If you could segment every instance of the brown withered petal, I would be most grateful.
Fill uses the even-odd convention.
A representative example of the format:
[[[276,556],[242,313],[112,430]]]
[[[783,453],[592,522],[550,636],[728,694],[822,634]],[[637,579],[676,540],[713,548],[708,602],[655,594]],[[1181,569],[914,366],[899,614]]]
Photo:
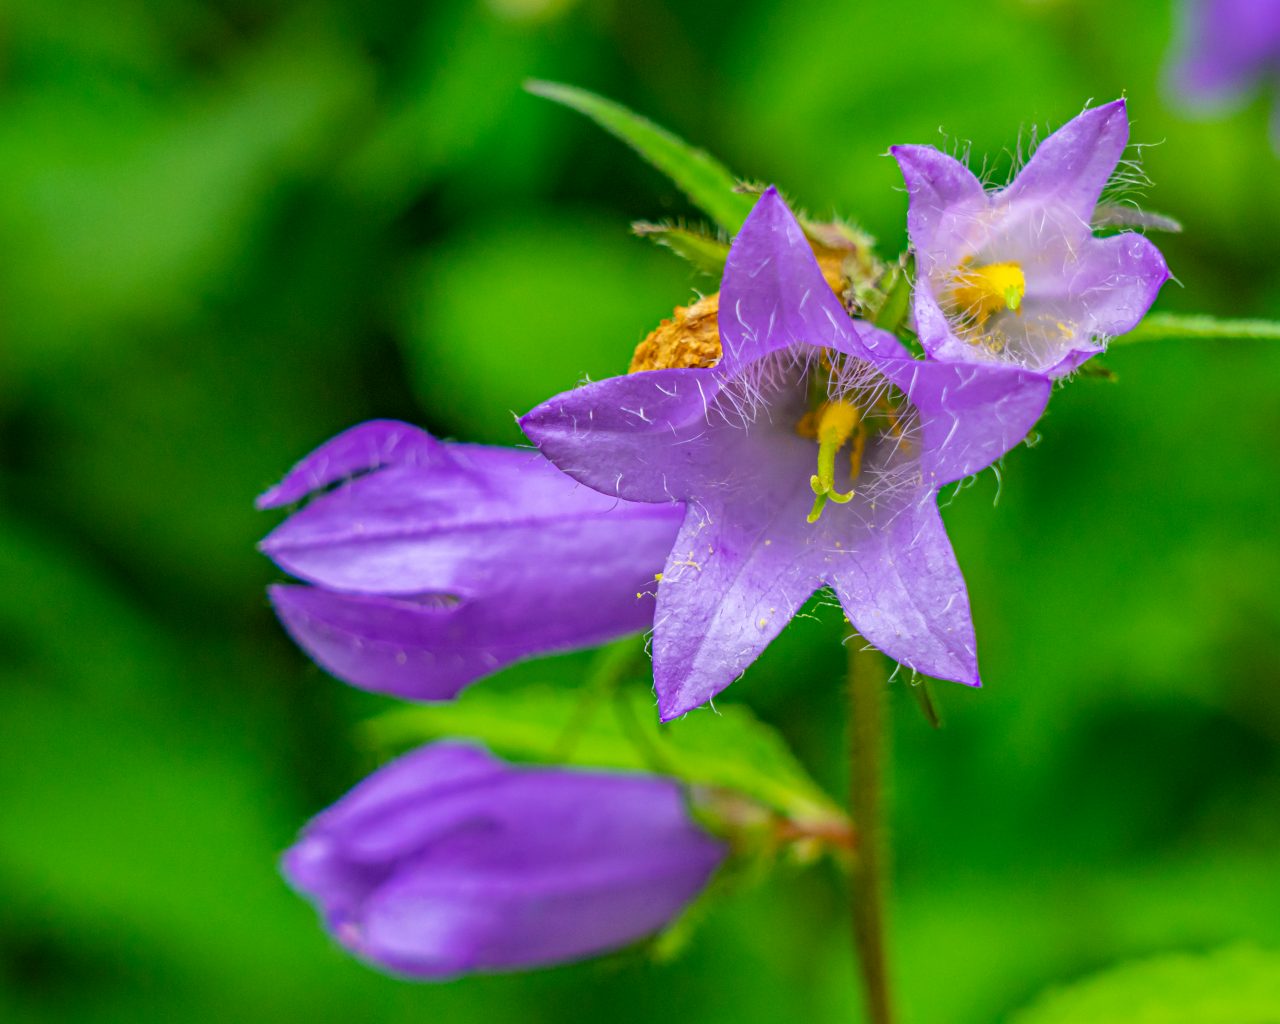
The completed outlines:
[[[628,373],[659,369],[712,367],[720,360],[721,352],[718,323],[719,291],[688,306],[676,307],[673,317],[663,320],[660,325],[641,341],[635,350]],[[843,300],[850,281],[845,269],[848,252],[820,248],[816,253],[823,276],[835,294]]]

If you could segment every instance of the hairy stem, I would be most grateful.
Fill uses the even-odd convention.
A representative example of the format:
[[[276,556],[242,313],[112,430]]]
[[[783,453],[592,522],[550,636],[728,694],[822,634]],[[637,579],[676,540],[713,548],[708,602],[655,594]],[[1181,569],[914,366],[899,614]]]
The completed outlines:
[[[1126,344],[1135,342],[1174,339],[1280,340],[1280,322],[1255,319],[1225,319],[1204,315],[1150,314],[1131,331],[1112,339],[1112,344]]]
[[[851,878],[851,911],[855,945],[864,990],[868,1019],[873,1024],[891,1024],[892,1016],[886,952],[886,897],[888,886],[888,844],[883,821],[883,780],[887,750],[885,711],[886,677],[882,655],[867,648],[861,636],[855,633],[847,640],[849,706],[850,710],[850,804],[858,838]]]

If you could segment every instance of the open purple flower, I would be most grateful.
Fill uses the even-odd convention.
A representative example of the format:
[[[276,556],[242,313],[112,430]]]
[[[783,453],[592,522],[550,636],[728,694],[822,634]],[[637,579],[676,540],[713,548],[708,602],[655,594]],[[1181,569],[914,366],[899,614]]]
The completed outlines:
[[[1021,440],[1042,412],[1051,386],[1046,378],[1009,368],[914,361],[893,336],[850,319],[824,278],[795,218],[772,188],[761,197],[731,248],[720,295],[721,360],[713,367],[656,369],[594,383],[549,400],[521,420],[525,431],[560,469],[608,494],[647,502],[688,503],[683,525],[665,565],[658,592],[653,641],[655,684],[664,721],[710,700],[748,666],[820,585],[831,585],[854,626],[872,643],[906,665],[934,676],[979,684],[967,593],[936,506],[937,488],[984,468]]]
[[[298,842],[284,856],[283,869],[292,886],[316,903],[329,930],[341,944],[374,966],[402,976],[438,980],[472,972],[522,969],[569,961],[619,948],[661,929],[703,888],[724,857],[725,848],[691,821],[679,784],[666,778],[508,765],[474,746],[442,741],[413,751],[382,768],[309,823]]]
[[[440,442],[412,425],[376,420],[355,427],[315,450],[257,502],[266,509],[317,495],[270,534],[260,546],[281,568],[313,585],[272,585],[268,595],[295,642],[333,675],[362,688],[416,700],[447,700],[472,681],[524,657],[593,645],[648,628],[652,621],[654,578],[672,544],[681,510],[610,499],[573,481],[533,451]]]
[[[1145,314],[1170,274],[1161,253],[1146,237],[1130,232],[1103,238],[1093,237],[1091,224],[1099,199],[1128,142],[1128,123],[1123,99],[1084,112],[1043,141],[1010,185],[991,194],[963,164],[930,146],[892,146],[909,192],[908,229],[917,264],[912,313],[921,342],[931,356],[952,362],[1007,363],[1057,377],[1073,370],[1104,347],[1106,338],[1131,330]]]
[[[1272,86],[1280,86],[1280,4],[1272,0],[1191,0],[1183,4],[1178,55],[1167,74],[1171,91],[1184,106],[1197,111],[1213,112],[1228,107],[1241,100],[1259,83]],[[1280,148],[1280,109],[1278,105],[1273,120],[1273,141]]]

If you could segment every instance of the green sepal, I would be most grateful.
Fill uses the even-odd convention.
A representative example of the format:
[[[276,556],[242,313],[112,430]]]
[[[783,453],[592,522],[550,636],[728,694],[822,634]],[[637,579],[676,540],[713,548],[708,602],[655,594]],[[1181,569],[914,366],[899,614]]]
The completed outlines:
[[[1144,211],[1134,206],[1121,203],[1101,203],[1095,209],[1091,227],[1096,230],[1141,228],[1179,234],[1183,229],[1182,224],[1173,217],[1152,211]]]
[[[878,307],[873,311],[872,322],[877,327],[897,334],[906,321],[909,310],[912,291],[912,260],[905,258],[898,265],[890,267],[881,279],[879,290],[883,297]]]
[[[869,255],[874,248],[875,242],[873,238],[851,223],[842,220],[828,221],[816,221],[801,213],[798,217],[806,237],[815,245],[834,250],[844,250],[861,255]]]
[[[618,104],[585,90],[564,84],[530,79],[525,85],[526,91],[578,111],[630,146],[681,189],[691,201],[719,226],[732,234],[737,232],[754,204],[753,196],[736,191],[737,180],[727,169],[707,153],[693,147],[665,129]]]
[[[1111,345],[1174,339],[1280,340],[1280,322],[1260,319],[1221,319],[1206,315],[1166,314],[1149,314],[1134,330],[1111,339]]]
[[[698,272],[718,279],[722,277],[730,246],[725,242],[710,235],[680,226],[635,221],[632,226],[633,233],[640,237],[648,239],[681,257],[693,266]]]

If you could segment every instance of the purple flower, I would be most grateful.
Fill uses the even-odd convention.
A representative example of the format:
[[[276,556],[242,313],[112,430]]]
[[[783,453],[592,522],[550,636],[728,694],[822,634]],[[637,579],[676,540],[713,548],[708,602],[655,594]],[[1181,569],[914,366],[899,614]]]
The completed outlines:
[[[1243,98],[1257,83],[1280,84],[1280,4],[1273,0],[1191,0],[1183,5],[1178,54],[1168,73],[1169,85],[1176,98],[1190,109],[1204,111],[1220,110]],[[1280,107],[1272,120],[1275,145],[1280,148]]]
[[[314,451],[257,502],[264,509],[316,496],[263,540],[261,549],[286,571],[314,585],[272,585],[268,595],[287,630],[303,649],[336,677],[365,689],[417,700],[451,699],[467,684],[523,657],[592,645],[648,628],[652,620],[654,578],[672,544],[681,516],[679,510],[610,499],[574,482],[533,451],[441,442],[407,424],[379,420],[352,428]]]
[[[761,197],[731,249],[720,295],[721,360],[713,367],[651,370],[588,385],[545,402],[522,420],[523,429],[562,470],[606,493],[637,501],[689,503],[682,528],[666,562],[657,597],[653,642],[655,684],[665,721],[710,700],[748,666],[820,585],[831,585],[849,618],[866,639],[901,662],[928,674],[978,685],[975,646],[966,590],[936,506],[937,488],[985,468],[1023,438],[1045,407],[1050,386],[1047,378],[1007,368],[914,361],[893,336],[852,320],[828,286],[797,222],[773,188]]]
[[[954,362],[1007,363],[1057,377],[1069,372],[1102,349],[1107,338],[1131,330],[1146,313],[1169,273],[1161,253],[1145,237],[1131,232],[1095,239],[1090,225],[1103,188],[1115,170],[1128,140],[1128,123],[1123,99],[1082,113],[1044,141],[1008,187],[989,194],[965,165],[929,146],[892,147],[909,191],[908,230],[917,261],[912,310],[921,343],[933,357]]]
[[[568,961],[616,949],[661,929],[703,888],[724,857],[725,849],[691,821],[678,783],[659,777],[511,766],[472,746],[443,741],[417,749],[382,768],[309,823],[298,842],[284,856],[283,869],[290,883],[317,905],[330,932],[348,949],[378,968],[415,979],[444,979],[471,972],[521,969]]]

